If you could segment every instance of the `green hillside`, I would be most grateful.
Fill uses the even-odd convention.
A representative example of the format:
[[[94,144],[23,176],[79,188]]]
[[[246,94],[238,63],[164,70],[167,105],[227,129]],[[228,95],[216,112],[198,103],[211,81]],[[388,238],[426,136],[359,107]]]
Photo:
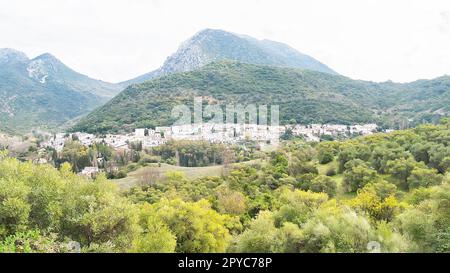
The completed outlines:
[[[195,71],[176,74],[160,78],[137,85],[132,85],[105,105],[91,113],[74,126],[74,130],[93,132],[108,132],[128,131],[134,128],[170,125],[175,121],[171,118],[171,111],[174,106],[181,103],[192,106],[194,97],[201,96],[207,101],[224,105],[230,103],[279,105],[281,123],[287,123],[294,120],[298,123],[336,123],[343,124],[376,122],[387,127],[404,126],[405,122],[413,124],[437,120],[440,116],[448,114],[450,97],[450,77],[443,77],[433,80],[401,84],[389,82],[381,83],[353,80],[343,76],[298,69],[264,66],[224,61],[213,63]]]
[[[94,111],[75,125],[74,130],[97,132],[129,130],[136,127],[144,127],[166,125],[171,125],[174,121],[171,117],[171,110],[175,105],[180,104],[192,105],[195,96],[203,96],[207,100],[224,105],[228,103],[280,105],[280,118],[284,123],[294,119],[300,123],[320,122],[325,123],[340,123],[369,122],[378,118],[367,101],[378,102],[382,97],[379,91],[384,91],[376,85],[370,83],[351,80],[345,77],[304,70],[263,66],[224,61],[213,63],[195,71],[176,74],[154,80],[138,85],[133,85],[129,87],[104,106]]]

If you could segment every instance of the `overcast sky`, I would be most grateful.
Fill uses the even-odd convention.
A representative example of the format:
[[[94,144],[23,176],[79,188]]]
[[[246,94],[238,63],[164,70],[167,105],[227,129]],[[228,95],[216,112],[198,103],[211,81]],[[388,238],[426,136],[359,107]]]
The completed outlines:
[[[170,54],[174,52],[180,43],[203,28],[215,28],[286,43],[300,51],[313,57],[326,64],[339,73],[357,79],[380,81],[390,80],[402,82],[450,74],[450,1],[446,0],[373,0],[291,0],[87,0],[0,0],[0,48],[9,47],[24,51],[31,58],[45,52],[50,52],[72,68],[91,77],[113,82],[123,81],[158,68]]]

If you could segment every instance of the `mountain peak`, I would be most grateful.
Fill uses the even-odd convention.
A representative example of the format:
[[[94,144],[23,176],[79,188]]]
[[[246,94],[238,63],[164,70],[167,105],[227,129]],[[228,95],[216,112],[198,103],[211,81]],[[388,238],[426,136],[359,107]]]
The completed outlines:
[[[0,48],[0,63],[9,62],[14,62],[12,61],[21,62],[25,62],[29,60],[25,53],[22,52],[11,48]]]
[[[121,83],[123,87],[135,83],[139,83],[159,77],[179,72],[191,71],[200,68],[209,63],[222,60],[230,60],[244,63],[297,68],[306,69],[336,75],[337,73],[313,58],[299,52],[293,48],[285,44],[268,40],[261,40],[245,35],[233,33],[218,29],[207,28],[200,31],[195,34],[189,39],[182,43],[176,52],[167,58],[162,67],[154,71],[140,76],[134,79]]]
[[[219,29],[206,28],[198,32],[191,37],[191,39],[193,39],[201,37],[211,37],[223,35],[234,35],[233,33],[229,32]]]
[[[21,54],[26,55],[22,52],[11,48],[0,48],[0,54]]]
[[[34,58],[33,61],[38,60],[40,60],[49,63],[58,64],[62,64],[62,62],[57,58],[53,55],[49,53],[44,53]]]
[[[44,53],[36,57],[36,58],[45,59],[58,59],[55,56],[50,53],[46,52],[47,53]]]
[[[36,57],[30,61],[27,67],[27,70],[30,78],[33,78],[43,84],[48,80],[46,79],[51,78],[55,80],[59,79],[57,75],[63,71],[71,70],[67,67],[60,61],[50,53],[45,53]]]

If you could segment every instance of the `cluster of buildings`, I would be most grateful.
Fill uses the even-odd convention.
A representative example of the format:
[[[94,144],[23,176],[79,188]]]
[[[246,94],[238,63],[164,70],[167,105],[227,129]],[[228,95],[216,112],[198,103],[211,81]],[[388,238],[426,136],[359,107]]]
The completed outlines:
[[[161,145],[167,141],[163,138],[162,138],[160,134],[155,134],[154,130],[136,129],[135,133],[129,134],[110,134],[95,136],[97,135],[82,132],[70,133],[58,133],[53,135],[49,137],[48,141],[41,143],[41,147],[50,147],[54,149],[59,152],[63,149],[65,142],[71,140],[75,140],[75,139],[85,146],[90,146],[95,143],[103,143],[117,150],[122,149],[128,149],[130,144],[131,143],[142,142],[143,147],[151,147]],[[146,131],[152,131],[149,136],[143,133],[144,130]]]
[[[59,152],[63,149],[65,143],[68,139],[68,137],[69,135],[65,133],[57,133],[50,137],[49,140],[40,144],[41,147],[50,147],[54,149]]]
[[[201,124],[194,124],[176,125],[169,127],[156,127],[155,129],[139,128],[132,133],[128,134],[115,134],[97,135],[80,132],[72,133],[59,133],[49,136],[47,141],[40,143],[41,149],[48,147],[55,149],[58,152],[62,151],[66,142],[70,140],[77,140],[84,146],[88,147],[95,143],[103,143],[111,147],[116,150],[125,150],[130,149],[133,143],[142,145],[142,148],[149,148],[161,145],[171,140],[180,141],[180,140],[207,141],[211,143],[233,144],[248,141],[253,141],[261,144],[276,144],[280,140],[281,136],[289,130],[292,135],[302,137],[307,141],[320,141],[323,136],[330,136],[334,138],[346,138],[357,135],[368,135],[377,132],[377,124],[350,125],[313,124],[309,125],[295,125],[273,126],[253,124],[225,124],[203,123]],[[99,172],[99,168],[96,166],[83,169],[80,174],[88,177],[92,177]],[[39,161],[38,163],[47,163]]]
[[[368,135],[377,132],[378,125],[374,124],[352,125],[344,125],[322,124],[312,124],[310,125],[295,125],[290,127],[294,135],[302,136],[308,141],[320,141],[321,136],[328,136],[340,138],[346,138],[357,135]]]
[[[371,134],[377,131],[377,124],[350,125],[313,124],[309,125],[291,125],[275,126],[252,124],[228,124],[202,123],[200,124],[194,124],[176,125],[169,127],[157,127],[154,129],[141,128],[135,129],[134,133],[126,134],[109,134],[96,136],[96,135],[80,132],[68,134],[62,133],[56,134],[49,138],[49,140],[41,144],[42,147],[51,147],[58,151],[62,150],[66,141],[70,139],[77,139],[83,146],[89,146],[95,143],[103,143],[110,146],[115,149],[128,149],[131,143],[142,143],[142,148],[148,148],[158,146],[163,144],[170,140],[199,140],[214,143],[232,144],[247,141],[253,141],[261,143],[273,144],[277,143],[282,135],[289,129],[294,136],[301,136],[308,141],[320,141],[322,136],[328,136],[345,138],[356,135],[366,135]]]
[[[281,134],[283,134],[285,130],[284,126],[272,126],[253,124],[229,124],[203,123],[201,124],[194,124],[178,125],[167,128],[164,134],[166,138],[174,140],[201,140],[213,143],[218,143],[231,144],[249,140],[257,142],[268,142],[273,143],[278,141]]]

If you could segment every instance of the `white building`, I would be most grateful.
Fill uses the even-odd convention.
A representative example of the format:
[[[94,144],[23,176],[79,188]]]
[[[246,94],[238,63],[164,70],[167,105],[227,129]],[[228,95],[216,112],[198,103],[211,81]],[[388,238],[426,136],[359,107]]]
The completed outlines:
[[[98,167],[86,167],[81,171],[81,175],[92,178],[95,174],[96,175],[99,171]]]
[[[145,137],[145,130],[147,129],[141,128],[137,129],[135,129],[135,136],[138,137]]]

